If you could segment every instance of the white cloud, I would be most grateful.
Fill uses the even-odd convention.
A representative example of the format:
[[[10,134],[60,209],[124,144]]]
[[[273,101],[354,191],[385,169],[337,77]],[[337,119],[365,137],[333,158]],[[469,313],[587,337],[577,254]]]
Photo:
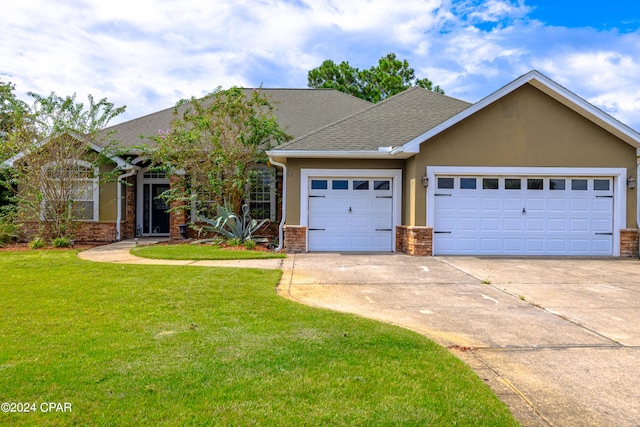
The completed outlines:
[[[55,2],[40,0],[23,0],[13,4],[4,17],[0,32],[0,57],[0,79],[15,82],[19,93],[30,91],[45,93],[53,90],[62,95],[74,93],[106,97],[118,105],[127,104],[130,118],[171,106],[179,98],[202,94],[220,85],[226,87],[233,85],[305,87],[307,71],[319,65],[324,59],[345,60],[360,68],[369,67],[385,54],[393,52],[413,65],[419,77],[428,77],[446,90],[447,94],[471,101],[476,101],[534,67],[634,127],[640,129],[640,102],[637,52],[640,48],[640,33],[600,32],[589,28],[573,29],[547,26],[527,18],[530,8],[521,0],[418,0],[401,4],[393,0],[187,0],[180,2],[172,0],[79,0]]]

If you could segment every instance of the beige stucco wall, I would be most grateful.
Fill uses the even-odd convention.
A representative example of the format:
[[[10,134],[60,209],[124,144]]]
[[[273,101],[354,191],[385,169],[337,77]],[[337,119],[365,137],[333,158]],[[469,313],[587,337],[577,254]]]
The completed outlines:
[[[301,169],[404,169],[404,160],[362,160],[332,159],[288,159],[287,164],[287,192],[286,215],[286,224],[293,225],[300,225],[300,173]]]
[[[117,182],[101,182],[99,196],[99,221],[116,221],[117,217]],[[105,173],[113,172],[114,166],[112,165],[100,165],[100,171],[101,179],[103,178]]]
[[[404,219],[406,225],[426,225],[426,191],[418,184],[427,166],[577,167],[610,168],[626,168],[629,175],[636,176],[636,149],[604,130],[530,85],[527,84],[432,139],[422,144],[420,153],[407,161],[405,180]],[[627,227],[636,228],[636,190],[627,190]],[[411,186],[418,190],[412,192]]]

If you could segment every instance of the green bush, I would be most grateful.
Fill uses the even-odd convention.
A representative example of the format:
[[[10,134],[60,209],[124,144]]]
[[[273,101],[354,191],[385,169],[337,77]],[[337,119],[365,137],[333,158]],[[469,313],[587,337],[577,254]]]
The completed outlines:
[[[17,226],[13,220],[13,218],[9,216],[0,216],[0,247],[3,247],[15,238],[17,234]]]
[[[55,248],[67,248],[71,246],[71,241],[69,238],[65,237],[57,237],[52,240],[52,246]]]
[[[252,250],[256,248],[256,242],[252,240],[246,240],[244,243],[244,247],[249,250]]]
[[[238,238],[231,238],[227,240],[225,242],[227,246],[235,247],[236,246],[241,246],[242,244],[242,240]]]
[[[39,249],[43,248],[47,245],[46,244],[44,239],[40,237],[34,237],[30,243],[29,244],[29,248],[32,249]]]

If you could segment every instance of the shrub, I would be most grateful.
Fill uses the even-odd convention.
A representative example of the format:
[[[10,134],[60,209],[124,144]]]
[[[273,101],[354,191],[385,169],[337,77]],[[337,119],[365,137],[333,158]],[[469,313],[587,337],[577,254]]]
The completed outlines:
[[[0,216],[0,247],[4,247],[9,242],[16,238],[17,232],[17,226],[11,216],[6,215],[4,216]]]
[[[211,232],[219,234],[228,239],[238,239],[240,243],[250,240],[252,240],[252,235],[264,225],[271,221],[266,219],[259,222],[251,218],[248,205],[242,205],[242,216],[231,211],[231,209],[225,206],[217,206],[217,216],[215,220],[207,219],[209,218],[199,217],[198,220],[207,224],[199,228],[199,232]]]
[[[71,246],[71,241],[69,238],[65,237],[57,237],[52,240],[52,246],[55,248],[67,248]]]
[[[235,247],[236,246],[240,246],[242,245],[242,241],[238,238],[233,238],[229,239],[225,242],[227,246]]]
[[[244,247],[249,250],[252,250],[256,248],[256,242],[252,240],[246,240],[244,243]]]
[[[29,244],[29,248],[32,249],[40,249],[45,247],[46,245],[45,241],[43,238],[39,237],[35,237]]]

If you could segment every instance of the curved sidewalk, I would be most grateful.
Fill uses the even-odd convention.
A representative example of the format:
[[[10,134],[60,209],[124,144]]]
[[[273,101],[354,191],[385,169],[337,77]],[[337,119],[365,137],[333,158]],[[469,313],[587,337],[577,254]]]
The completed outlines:
[[[153,238],[141,238],[137,240],[131,239],[100,246],[83,251],[78,254],[78,257],[84,260],[99,262],[148,265],[175,265],[234,267],[249,268],[272,269],[286,269],[287,258],[243,260],[171,260],[151,259],[138,257],[130,253],[130,249],[138,245],[141,246],[154,244],[162,241],[165,239]]]

